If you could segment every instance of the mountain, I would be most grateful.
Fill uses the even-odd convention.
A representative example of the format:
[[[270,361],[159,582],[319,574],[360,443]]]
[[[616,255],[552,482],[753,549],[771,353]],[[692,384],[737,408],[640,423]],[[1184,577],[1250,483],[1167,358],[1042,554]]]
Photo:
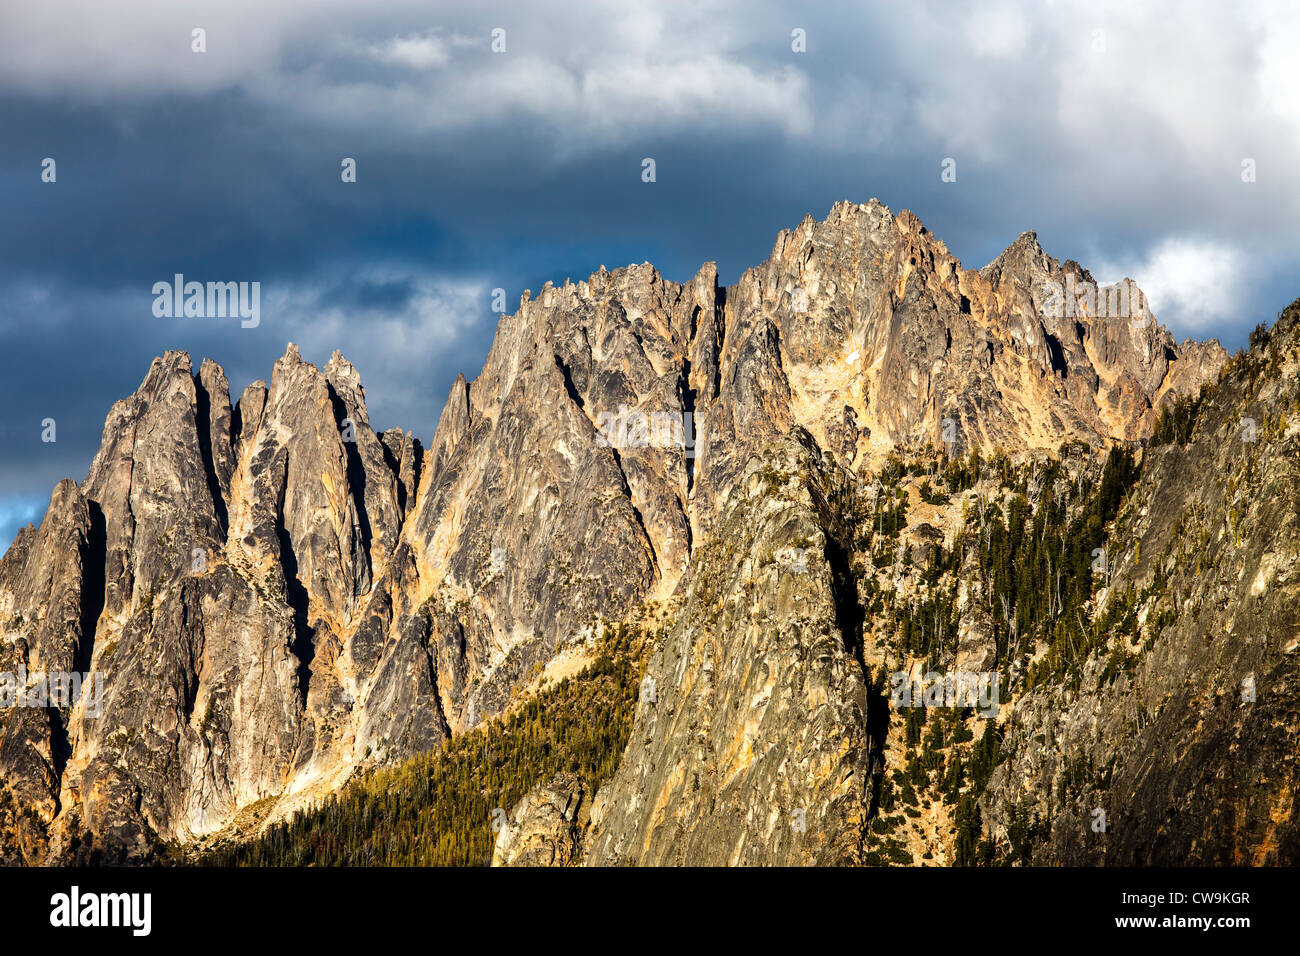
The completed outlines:
[[[778,236],[769,260],[722,288],[712,263],[681,285],[643,263],[523,295],[517,313],[502,318],[481,374],[455,383],[427,448],[411,433],[372,430],[358,373],[338,352],[319,370],[292,347],[232,404],[224,371],[173,351],[154,361],[136,394],[114,405],[86,481],[59,483],[41,526],[24,528],[0,563],[0,672],[103,674],[102,705],[57,701],[0,711],[0,858],[17,862],[148,860],[184,847],[243,841],[417,754],[453,749],[600,658],[611,623],[632,622],[649,636],[644,676],[657,691],[638,695],[627,748],[610,782],[557,777],[510,811],[500,862],[542,844],[552,858],[600,863],[828,863],[894,860],[908,841],[881,832],[881,806],[892,806],[903,725],[882,688],[885,673],[918,662],[899,632],[917,600],[961,602],[956,658],[1002,672],[1015,700],[996,721],[1004,750],[981,784],[982,818],[1005,832],[1053,833],[1062,816],[1025,775],[1062,772],[1053,718],[1087,734],[1094,767],[1132,733],[1130,704],[1080,689],[1068,673],[1026,687],[1029,664],[1055,645],[1045,618],[1024,619],[1012,642],[1003,592],[983,579],[981,538],[962,531],[1014,506],[1004,491],[1034,482],[1032,513],[1062,485],[1092,489],[1062,499],[1060,520],[1096,507],[1099,525],[1143,537],[1144,563],[1120,563],[1101,594],[1080,595],[1070,610],[1097,614],[1128,580],[1140,586],[1172,539],[1165,512],[1206,493],[1164,449],[1142,454],[1141,493],[1164,503],[1158,515],[1111,514],[1097,502],[1107,448],[1139,449],[1177,411],[1206,422],[1217,396],[1195,404],[1228,362],[1218,343],[1173,342],[1132,282],[1100,291],[1082,267],[1050,258],[1028,232],[983,270],[966,270],[916,218],[846,201]],[[1150,787],[1176,809],[1191,785],[1153,738],[1143,763],[1114,762],[1110,786]],[[1236,810],[1249,842],[1281,793],[1262,790]],[[1218,755],[1241,729],[1223,718],[1209,747]],[[1260,520],[1261,548],[1291,526]],[[976,794],[957,786],[969,832]],[[1193,612],[1170,603],[1142,623]],[[1042,625],[1043,647],[1023,643],[1030,624]],[[1108,707],[1105,728],[1077,708]],[[1221,781],[1215,807],[1235,794]]]
[[[1290,865],[1300,860],[1295,739],[1300,731],[1300,455],[1300,307],[1298,300],[1210,385],[1167,408],[1140,463],[1121,445],[1103,459],[1068,445],[1056,456],[895,459],[865,482],[829,463],[805,432],[753,459],[713,534],[695,555],[673,628],[651,656],[633,727],[618,769],[596,794],[586,824],[574,832],[586,865],[985,863],[1164,865]],[[981,698],[912,707],[932,674],[992,676],[991,707]],[[546,826],[526,799],[497,845]]]

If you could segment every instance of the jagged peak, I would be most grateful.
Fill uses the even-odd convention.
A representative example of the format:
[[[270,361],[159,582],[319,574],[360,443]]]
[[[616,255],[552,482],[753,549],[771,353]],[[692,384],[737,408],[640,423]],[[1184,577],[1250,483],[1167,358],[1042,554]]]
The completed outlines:
[[[213,359],[205,357],[195,378],[196,386],[211,395],[215,392],[223,402],[228,402],[229,394],[229,380],[223,367]]]
[[[193,381],[193,367],[190,354],[184,350],[167,350],[161,355],[153,358],[147,371],[133,395],[119,400],[113,408],[126,408],[139,397],[154,394],[168,381],[183,376],[188,380]]]
[[[1035,230],[1025,230],[996,257],[979,271],[987,277],[999,274],[1006,269],[1029,264],[1036,264],[1041,268],[1051,270],[1055,265],[1055,261],[1043,248]]]
[[[54,512],[64,505],[80,501],[83,497],[77,484],[73,479],[65,477],[57,483],[52,493],[48,512]]]
[[[770,259],[777,257],[787,250],[793,237],[806,238],[821,226],[849,227],[848,231],[859,235],[899,230],[905,235],[923,237],[947,254],[947,248],[923,223],[913,211],[904,209],[895,215],[889,207],[877,198],[873,197],[863,204],[845,198],[832,204],[824,220],[818,220],[809,212],[793,229],[783,229],[777,234]]]
[[[193,368],[192,361],[189,351],[173,349],[164,351],[162,356],[155,357],[151,363],[150,373],[159,370],[168,372],[183,371],[187,374],[192,374]]]
[[[1008,248],[1027,247],[1041,252],[1042,248],[1035,230],[1024,230]]]
[[[205,378],[215,381],[226,381],[225,369],[213,359],[205,357],[196,373],[191,354],[185,349],[169,349],[151,360],[149,367],[136,390],[136,395],[150,387],[151,382],[155,383],[182,375],[192,380]],[[115,405],[128,401],[128,397],[119,400]]]
[[[565,298],[558,300],[561,306],[567,297],[586,298],[590,294],[599,295],[627,280],[645,281],[655,286],[666,281],[655,264],[646,259],[639,263],[632,263],[610,270],[603,264],[584,279],[574,280],[568,276],[560,286],[552,280],[546,280],[535,299],[530,288],[522,290],[518,308],[514,314],[501,315],[501,319],[516,318],[531,305],[541,304],[543,308],[553,308],[556,301],[553,297],[548,301],[548,292]],[[717,261],[709,260],[702,263],[691,277],[679,284],[686,288],[702,282],[716,287],[718,279]]]
[[[920,235],[928,232],[918,216],[910,210],[904,209],[896,217],[895,221],[901,231],[910,234]]]
[[[859,203],[846,198],[833,203],[824,221],[829,222],[837,218],[845,219],[858,214],[868,213],[883,217],[892,221],[896,218],[891,209],[875,196],[864,203]],[[806,218],[812,218],[810,213]]]
[[[323,370],[327,378],[333,381],[340,378],[346,379],[356,384],[360,385],[360,375],[353,363],[345,357],[341,350],[335,349]]]
[[[1069,259],[1061,263],[1061,270],[1065,273],[1071,273],[1078,277],[1080,280],[1088,282],[1095,282],[1094,277],[1090,271],[1075,260]]]

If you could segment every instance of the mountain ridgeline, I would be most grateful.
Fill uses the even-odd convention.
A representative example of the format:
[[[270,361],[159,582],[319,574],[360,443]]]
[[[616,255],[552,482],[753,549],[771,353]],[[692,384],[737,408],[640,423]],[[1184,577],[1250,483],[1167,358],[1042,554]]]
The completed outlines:
[[[1140,307],[1120,310],[1079,264],[1051,259],[1027,232],[983,270],[966,270],[915,217],[872,200],[781,232],[768,260],[722,288],[712,263],[681,285],[640,264],[524,294],[517,313],[503,317],[481,373],[455,383],[427,447],[409,431],[372,429],[358,372],[338,352],[320,369],[289,350],[233,403],[222,368],[173,351],[154,361],[136,394],[114,405],[86,480],[59,483],[41,526],[23,528],[0,563],[0,672],[24,675],[24,701],[0,709],[0,861],[20,863],[193,861],[254,864],[745,865],[1296,862],[1297,610],[1300,305],[1231,360],[1216,343],[1177,342]],[[930,693],[934,673],[979,678],[979,698]],[[51,693],[48,674],[90,674],[81,698]],[[1127,279],[1119,299],[1145,303]]]

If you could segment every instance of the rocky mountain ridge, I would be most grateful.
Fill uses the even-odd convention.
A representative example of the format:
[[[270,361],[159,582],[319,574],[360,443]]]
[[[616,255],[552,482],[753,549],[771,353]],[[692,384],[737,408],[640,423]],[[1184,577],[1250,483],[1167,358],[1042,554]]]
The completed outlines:
[[[711,263],[685,284],[669,282],[646,263],[525,294],[515,315],[502,318],[481,374],[455,382],[427,450],[410,432],[372,430],[358,372],[337,352],[322,370],[303,361],[294,346],[233,404],[222,368],[173,351],[154,361],[136,394],[114,405],[86,481],[60,483],[41,527],[24,528],[0,563],[0,671],[87,671],[106,675],[102,712],[92,718],[81,705],[0,711],[3,858],[31,862],[70,859],[91,843],[116,859],[146,859],[161,840],[191,841],[252,817],[254,826],[315,801],[361,769],[427,750],[502,711],[559,652],[582,646],[600,620],[622,620],[643,602],[678,593],[700,544],[736,518],[727,507],[757,456],[792,434],[823,468],[867,473],[897,449],[1054,449],[1066,441],[1137,444],[1151,432],[1157,406],[1214,378],[1226,357],[1216,344],[1178,343],[1144,314],[1102,315],[1098,300],[1072,291],[1092,278],[1074,263],[1058,264],[1026,233],[984,270],[966,270],[915,217],[872,203],[836,203],[823,223],[810,218],[778,236],[770,258],[724,289]],[[1069,290],[1065,309],[1052,301],[1052,286]]]

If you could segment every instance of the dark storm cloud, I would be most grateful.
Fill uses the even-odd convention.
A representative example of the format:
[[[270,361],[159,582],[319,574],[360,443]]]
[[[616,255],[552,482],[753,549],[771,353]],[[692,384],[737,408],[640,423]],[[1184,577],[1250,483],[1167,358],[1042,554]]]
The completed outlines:
[[[1106,280],[1133,275],[1177,334],[1218,335],[1231,347],[1294,297],[1295,228],[1300,202],[1289,179],[1300,158],[1300,77],[1291,55],[1300,35],[1289,7],[1061,4],[1042,11],[1010,4],[807,6],[771,4],[483,4],[456,11],[423,3],[302,2],[108,6],[87,0],[54,11],[29,5],[0,13],[0,334],[3,338],[0,441],[0,547],[61,476],[84,477],[110,404],[136,388],[153,356],[174,347],[223,363],[235,389],[265,377],[290,339],[318,364],[338,347],[361,369],[375,426],[400,425],[428,439],[455,374],[478,372],[495,328],[490,290],[504,287],[512,311],[522,289],[644,259],[679,281],[713,259],[727,282],[768,255],[776,233],[844,198],[912,209],[969,266],[981,266],[1029,227],[1054,256],[1079,259]],[[198,280],[261,282],[262,324],[154,317],[151,286],[179,272]],[[191,28],[207,28],[208,53],[190,52]],[[41,159],[57,159],[58,183],[40,182]],[[357,183],[340,182],[342,158],[357,159]],[[39,441],[44,418],[58,421],[58,443]],[[506,29],[507,52],[492,54],[491,31]],[[657,182],[641,182],[641,160],[655,158]],[[939,180],[944,158],[956,160],[957,182]],[[791,50],[793,29],[805,30],[807,53]],[[1258,165],[1257,182],[1241,181],[1244,158]]]

